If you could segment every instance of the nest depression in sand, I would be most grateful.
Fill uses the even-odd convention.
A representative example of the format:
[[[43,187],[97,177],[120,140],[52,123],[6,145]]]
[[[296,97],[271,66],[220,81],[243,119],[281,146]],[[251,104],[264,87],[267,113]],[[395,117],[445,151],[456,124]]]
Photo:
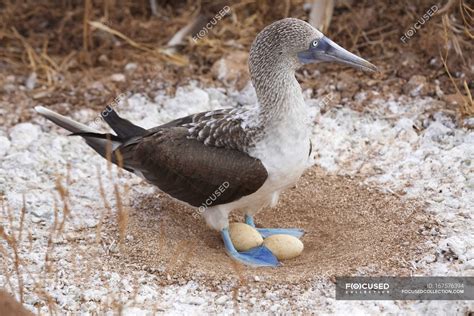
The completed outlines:
[[[308,171],[295,187],[285,191],[276,209],[267,209],[257,214],[256,225],[262,227],[302,227],[306,233],[302,239],[305,248],[301,256],[292,260],[285,261],[282,268],[250,268],[236,265],[226,256],[220,234],[206,227],[204,221],[193,217],[193,209],[182,205],[163,194],[152,194],[141,196],[131,210],[128,230],[129,238],[119,262],[134,263],[145,269],[170,276],[170,280],[187,277],[209,280],[235,278],[253,279],[256,274],[264,282],[277,283],[281,282],[302,284],[315,278],[348,275],[362,271],[384,273],[408,274],[409,268],[407,262],[414,259],[422,253],[424,237],[421,233],[420,224],[430,230],[433,224],[414,202],[403,202],[396,196],[382,193],[360,184],[360,179],[337,176],[329,176],[316,167]],[[241,214],[233,214],[230,221],[243,221]]]

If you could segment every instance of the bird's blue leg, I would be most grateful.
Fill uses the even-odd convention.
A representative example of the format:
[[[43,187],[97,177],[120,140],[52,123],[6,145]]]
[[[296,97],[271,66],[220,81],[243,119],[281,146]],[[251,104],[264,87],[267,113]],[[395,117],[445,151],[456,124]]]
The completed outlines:
[[[249,215],[245,215],[245,220],[246,224],[251,226],[255,228],[255,225],[253,217]]]
[[[225,245],[226,251],[230,257],[246,265],[255,266],[266,266],[275,267],[280,265],[278,260],[272,253],[269,249],[262,245],[263,246],[256,247],[244,252],[238,252],[235,248],[231,240],[228,229],[224,228],[221,232],[222,237]]]
[[[263,238],[266,238],[272,235],[279,234],[284,234],[293,236],[297,238],[301,238],[304,234],[304,230],[295,228],[256,228],[259,233],[261,234]],[[248,215],[245,215],[245,220],[246,224],[251,225],[249,226],[255,227],[254,221],[252,216]]]

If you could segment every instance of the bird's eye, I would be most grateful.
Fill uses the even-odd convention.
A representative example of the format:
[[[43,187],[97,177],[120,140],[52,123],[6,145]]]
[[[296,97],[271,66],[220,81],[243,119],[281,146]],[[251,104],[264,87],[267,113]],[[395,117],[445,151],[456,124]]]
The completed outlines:
[[[316,47],[318,44],[318,40],[314,40],[311,45],[313,46],[311,47]]]

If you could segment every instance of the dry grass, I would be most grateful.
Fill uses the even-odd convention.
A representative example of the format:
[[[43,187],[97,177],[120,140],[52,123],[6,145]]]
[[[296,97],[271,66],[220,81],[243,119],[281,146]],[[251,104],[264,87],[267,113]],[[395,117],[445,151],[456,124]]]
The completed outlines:
[[[148,80],[161,83],[163,88],[172,93],[176,86],[197,78],[202,82],[216,84],[210,70],[213,64],[224,55],[236,50],[247,51],[257,32],[272,21],[288,16],[296,17],[308,20],[310,11],[304,11],[304,0],[291,0],[275,3],[271,1],[158,1],[158,16],[152,16],[148,1],[124,1],[117,5],[113,0],[91,1],[63,1],[58,4],[44,0],[33,2],[5,2],[0,13],[0,57],[8,72],[21,75],[36,73],[38,78],[38,88],[31,92],[34,98],[47,105],[63,102],[100,109],[114,96],[133,87],[145,93],[153,89]],[[334,15],[327,34],[345,47],[360,54],[379,65],[386,73],[385,78],[373,77],[383,85],[382,80],[394,75],[407,81],[413,74],[423,74],[430,81],[438,80],[447,94],[460,92],[467,98],[472,94],[472,71],[473,55],[472,8],[465,0],[451,0],[430,20],[419,31],[405,46],[400,40],[400,36],[423,15],[432,4],[430,0],[402,1],[396,3],[372,2],[367,0],[358,2],[338,1],[334,10]],[[189,38],[179,50],[167,49],[167,42],[198,13],[210,19],[227,4],[231,7],[230,14],[219,22],[205,37],[195,42]],[[125,64],[132,61],[141,66],[133,83],[106,82],[105,91],[88,99],[80,98],[81,93],[74,94],[70,91],[88,91],[91,83],[117,72],[122,72]],[[452,78],[445,72],[444,65],[439,59],[440,52],[445,52],[445,21],[449,22],[447,47],[451,56],[446,62]],[[302,77],[305,87],[317,88],[316,79],[306,74]],[[472,109],[463,107],[460,111],[466,115],[472,115]],[[453,83],[462,89],[456,89]]]
[[[0,218],[0,243],[0,247],[3,256],[2,267],[2,273],[6,278],[6,284],[8,285],[10,293],[17,293],[19,302],[23,305],[26,291],[23,277],[25,273],[32,283],[34,290],[37,296],[44,301],[44,305],[47,306],[50,314],[57,314],[57,308],[55,302],[45,289],[46,287],[46,279],[51,267],[49,260],[50,255],[53,250],[53,243],[50,242],[56,233],[56,221],[51,230],[48,240],[47,250],[45,253],[45,260],[43,274],[37,275],[28,270],[28,265],[21,254],[27,246],[22,238],[25,216],[27,212],[25,201],[20,212],[19,224],[12,210],[4,200],[2,203],[2,215]],[[16,286],[12,280],[13,274],[17,282]],[[3,225],[8,222],[8,227]]]
[[[440,52],[440,57],[447,74],[458,95],[461,96],[462,102],[460,109],[462,116],[474,116],[474,103],[470,89],[467,80],[463,80],[459,88],[458,83],[453,77],[448,66],[448,62],[449,47],[452,46],[456,55],[465,63],[467,58],[470,57],[464,55],[463,47],[469,46],[469,39],[472,47],[472,41],[474,38],[474,34],[471,33],[473,29],[473,18],[474,8],[472,8],[463,0],[459,0],[459,11],[462,18],[461,22],[452,21],[447,13],[442,16],[442,22],[444,34],[444,46],[445,48],[444,57],[442,52]],[[454,6],[456,1],[450,0],[442,11],[443,12],[449,12]],[[465,94],[462,93],[464,89]]]
[[[35,268],[37,272],[31,272],[31,259],[27,254],[38,250],[33,250],[33,242],[41,242],[42,237],[36,236],[33,241],[31,230],[36,228],[29,228],[28,234],[29,238],[25,238],[25,228],[34,225],[27,216],[26,200],[23,196],[23,205],[19,212],[14,211],[5,199],[0,199],[0,252],[1,256],[0,265],[0,275],[5,277],[6,290],[16,296],[22,305],[27,295],[37,300],[36,306],[39,314],[42,307],[47,307],[49,315],[59,315],[61,310],[56,300],[48,292],[48,288],[59,288],[62,281],[59,272],[75,275],[79,274],[77,284],[85,284],[95,272],[90,270],[92,263],[87,260],[104,260],[102,255],[111,256],[117,252],[114,248],[117,243],[120,249],[125,239],[128,222],[128,187],[119,185],[118,181],[121,173],[120,169],[112,168],[109,154],[108,171],[108,176],[113,188],[113,192],[106,192],[102,182],[101,174],[98,170],[99,191],[103,201],[100,220],[96,228],[95,240],[85,248],[74,243],[76,231],[68,224],[74,217],[71,207],[69,189],[73,184],[71,180],[69,163],[65,175],[57,175],[53,207],[54,215],[53,220],[49,229],[39,229],[48,232],[44,237],[45,243],[39,248],[44,249],[44,262]],[[68,261],[74,264],[69,272],[58,266],[58,260],[63,259],[56,250],[56,246],[65,239],[72,243],[73,250],[68,255]],[[110,294],[111,303],[103,302],[100,307],[104,312],[112,310],[120,313],[123,308],[120,298]],[[104,236],[101,229],[105,220],[112,221],[108,218],[115,218],[115,224],[118,229],[117,236]],[[134,298],[138,293],[139,284],[134,284]],[[83,262],[76,265],[76,256],[82,257]],[[110,200],[114,200],[115,214],[113,214]],[[187,245],[186,254],[191,254],[190,245]],[[109,293],[114,293],[117,289],[108,288]],[[117,158],[118,164],[121,164],[121,158]],[[25,287],[26,283],[34,285]],[[25,282],[25,275],[29,282]]]

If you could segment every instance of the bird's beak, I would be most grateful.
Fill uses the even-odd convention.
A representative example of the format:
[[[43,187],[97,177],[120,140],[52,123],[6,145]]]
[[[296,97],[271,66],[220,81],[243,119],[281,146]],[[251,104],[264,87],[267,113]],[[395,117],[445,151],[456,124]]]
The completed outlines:
[[[302,52],[298,53],[299,60],[304,64],[308,63],[323,62],[334,62],[342,64],[347,65],[364,70],[371,71],[377,71],[376,66],[356,55],[351,53],[340,46],[326,37],[322,37],[318,42],[316,46],[312,47]]]

